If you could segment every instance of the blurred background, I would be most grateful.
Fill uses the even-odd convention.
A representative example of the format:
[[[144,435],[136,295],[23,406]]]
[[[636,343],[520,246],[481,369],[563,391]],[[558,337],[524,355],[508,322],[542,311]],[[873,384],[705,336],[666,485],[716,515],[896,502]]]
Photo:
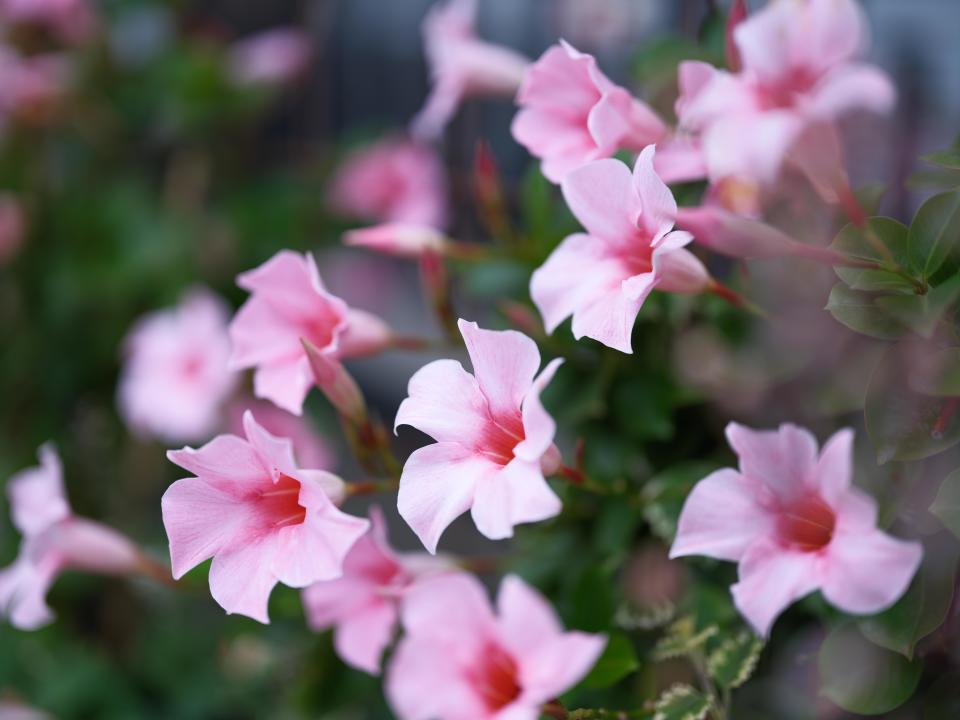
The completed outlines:
[[[205,3],[90,0],[78,13],[56,21],[4,20],[5,36],[21,58],[52,58],[57,67],[24,69],[0,55],[0,426],[0,479],[33,463],[37,446],[51,439],[62,452],[68,494],[77,513],[109,523],[166,558],[159,498],[178,473],[163,457],[171,444],[127,426],[117,411],[117,386],[124,362],[124,338],[143,314],[172,306],[194,287],[208,287],[234,309],[246,298],[233,279],[283,248],[314,251],[327,284],[352,305],[380,314],[402,335],[440,337],[441,331],[421,296],[415,264],[339,248],[341,232],[357,224],[333,214],[324,197],[332,173],[349,149],[404,130],[429,90],[419,25],[431,0],[209,0]],[[0,624],[0,700],[21,701],[60,718],[388,718],[378,680],[341,666],[327,636],[305,632],[297,592],[278,587],[271,606],[272,626],[225,615],[209,598],[203,566],[174,589],[68,573],[49,598],[57,623],[31,634]],[[676,356],[710,361],[668,363],[677,378],[668,390],[651,381],[619,388],[636,443],[653,443],[642,451],[594,443],[598,473],[620,461],[649,475],[660,468],[672,438],[677,458],[697,452],[725,459],[717,431],[731,414],[781,421],[781,401],[815,424],[824,406],[783,380],[807,372],[834,377],[833,406],[856,392],[860,365],[832,365],[831,355],[855,352],[845,344],[799,360],[774,329],[757,342],[767,349],[740,358],[714,336],[745,337],[743,328],[723,308],[711,310],[714,326],[688,327],[676,340]],[[959,3],[942,0],[865,0],[874,34],[870,57],[892,75],[901,94],[897,112],[889,121],[871,121],[850,140],[850,162],[857,180],[887,183],[884,209],[908,219],[925,191],[908,183],[919,154],[950,145],[960,129]],[[675,94],[675,64],[686,56],[718,58],[713,2],[701,0],[480,0],[479,35],[535,58],[560,37],[595,55],[610,78],[632,88],[669,116]],[[507,101],[470,101],[461,109],[439,147],[449,175],[453,236],[470,242],[488,239],[472,198],[477,141],[489,142],[513,212],[527,222],[540,219],[547,244],[556,242],[572,221],[508,130],[514,107]],[[816,701],[812,666],[819,630],[796,628],[743,701],[743,718],[846,717]],[[460,315],[487,322],[505,297],[525,302],[531,264],[488,266],[471,274],[458,291]],[[430,353],[394,353],[351,365],[381,417],[391,420],[412,372],[433,357]],[[601,538],[587,548],[588,513],[567,534],[529,534],[526,574],[551,587],[567,553],[581,553],[585,565],[613,541]],[[322,458],[348,479],[353,471],[332,413],[315,392],[308,402],[308,423]],[[658,576],[669,594],[680,571],[664,562],[662,544],[650,554],[638,521],[622,530],[635,552],[617,579],[631,592],[630,567]],[[241,43],[278,27],[301,31],[295,46],[279,45],[290,65],[264,69],[243,55]],[[469,524],[457,524],[445,540],[448,549],[486,557],[509,546],[483,544]],[[783,322],[821,339],[823,297]],[[566,620],[577,619],[589,579],[562,586],[560,609]],[[228,429],[249,396],[248,377],[239,378],[219,426]],[[5,520],[0,523],[0,564],[13,560],[19,538]],[[414,549],[414,537],[393,516],[390,533],[400,547]],[[650,310],[653,319],[690,311],[667,300]],[[409,431],[396,442],[404,453],[420,443]],[[672,392],[684,382],[697,388],[697,400]],[[570,413],[596,412],[586,394]],[[777,283],[777,268],[759,273],[758,282]],[[661,405],[632,413],[653,392]],[[627,702],[644,688],[620,688]]]

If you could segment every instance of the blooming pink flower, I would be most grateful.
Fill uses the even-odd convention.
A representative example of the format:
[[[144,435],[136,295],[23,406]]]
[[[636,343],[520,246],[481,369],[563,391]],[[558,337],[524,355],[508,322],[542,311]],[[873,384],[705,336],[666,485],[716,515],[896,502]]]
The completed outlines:
[[[29,125],[44,125],[53,118],[66,92],[70,68],[66,59],[60,55],[48,54],[23,57],[8,47],[0,47],[0,125],[13,121]]]
[[[731,175],[749,178],[763,185],[773,181],[793,144],[809,124],[831,120],[851,110],[860,108],[880,112],[889,110],[896,94],[888,77],[879,69],[856,61],[866,43],[865,22],[855,0],[776,0],[735,27],[733,34],[743,69],[735,75],[696,61],[682,64],[677,112],[682,130],[701,136],[710,180],[715,181]]]
[[[73,516],[64,492],[61,462],[52,446],[45,445],[39,449],[40,466],[21,471],[10,479],[7,489],[14,524],[23,535],[20,552],[13,564],[0,571],[0,614],[7,616],[14,626],[23,630],[34,630],[52,621],[53,613],[46,603],[45,596],[59,574],[68,568],[103,574],[121,574],[142,569],[145,561],[138,548],[128,539],[114,530],[99,523]]]
[[[496,615],[479,580],[464,573],[442,574],[417,583],[408,591],[401,614],[405,633],[390,662],[386,680],[386,695],[399,720],[535,720],[540,716],[540,708],[579,682],[595,664],[606,644],[605,636],[565,631],[545,599],[515,575],[503,578],[498,595]]]
[[[279,408],[271,402],[259,400],[245,395],[231,402],[226,410],[228,432],[237,435],[243,434],[243,415],[248,409],[252,412],[261,426],[273,435],[290,439],[295,449],[295,457],[299,466],[311,468],[328,469],[335,467],[336,457],[335,451],[319,432],[307,416],[297,416]]]
[[[469,97],[482,96],[512,97],[519,87],[530,62],[526,57],[510,49],[480,40],[474,30],[477,5],[476,0],[449,0],[430,9],[423,23],[424,44],[433,82],[433,88],[424,106],[412,122],[412,130],[415,136],[425,139],[436,139],[456,112],[461,102]]]
[[[196,475],[173,483],[162,497],[163,522],[169,539],[173,576],[177,580],[192,568],[213,556],[209,580],[212,597],[229,613],[238,613],[268,624],[267,606],[270,594],[277,583],[299,588],[341,576],[343,560],[353,545],[367,530],[370,522],[342,513],[335,505],[345,497],[342,480],[328,472],[297,468],[290,440],[270,435],[247,411],[243,420],[246,438],[222,434],[197,450],[190,448],[167,452],[171,461]]]
[[[19,252],[27,235],[28,221],[25,210],[18,196],[10,193],[0,192],[0,267],[12,260]]]
[[[240,275],[237,280],[239,286],[253,293],[231,321],[229,332],[233,345],[229,366],[233,369],[255,368],[254,391],[256,396],[270,400],[280,407],[296,415],[301,415],[303,402],[314,381],[301,340],[306,339],[325,355],[341,359],[375,354],[389,345],[391,333],[380,319],[366,312],[348,307],[345,302],[327,291],[311,254],[302,255],[285,249],[259,267]]]
[[[290,27],[271,29],[236,42],[230,49],[228,59],[228,71],[233,81],[239,85],[278,85],[291,81],[301,74],[309,62],[312,50],[309,36],[302,30]]]
[[[398,555],[388,544],[384,518],[378,507],[370,510],[371,530],[354,545],[343,563],[343,578],[314,584],[305,589],[302,594],[308,623],[316,632],[335,627],[334,644],[339,656],[349,664],[371,674],[379,674],[382,654],[393,638],[398,624],[400,608],[406,594],[413,583],[427,575],[448,570],[451,566],[447,561],[424,554]]]
[[[408,223],[437,228],[445,228],[448,213],[446,188],[447,182],[445,170],[435,150],[428,145],[397,137],[388,137],[349,154],[335,173],[328,191],[328,203],[337,212],[364,220],[381,223]]]
[[[620,149],[639,151],[646,146],[660,141],[668,131],[662,120],[644,103],[631,96],[628,91],[609,80],[598,67],[594,58],[561,41],[559,45],[552,46],[527,71],[517,97],[520,108],[512,124],[512,134],[516,140],[542,161],[542,173],[553,182],[560,182],[567,173],[590,161],[611,156]]]
[[[877,529],[877,502],[851,484],[853,432],[846,429],[835,434],[818,454],[817,442],[809,432],[790,424],[781,425],[778,431],[755,431],[732,422],[727,428],[727,439],[740,459],[739,471],[727,468],[714,472],[695,486],[682,511],[671,556],[698,555],[739,562],[739,582],[732,587],[735,604],[760,635],[767,635],[777,616],[793,602],[818,589],[828,601],[843,611],[858,614],[876,613],[891,605],[906,591],[922,557],[922,545],[897,539]]]
[[[637,314],[648,294],[655,288],[672,292],[694,293],[703,290],[708,281],[708,274],[698,259],[683,247],[693,239],[688,232],[671,231],[677,210],[672,194],[653,169],[654,147],[649,146],[640,153],[633,174],[620,160],[606,159],[593,161],[568,174],[562,182],[563,194],[571,210],[588,232],[568,236],[532,276],[531,295],[542,315],[548,332],[552,332],[566,318],[573,314],[573,333],[578,339],[586,335],[622,352],[631,352],[631,333]]]
[[[222,407],[236,383],[236,375],[228,370],[230,344],[227,332],[228,309],[220,299],[204,288],[188,292],[176,307],[151,313],[140,319],[129,332],[124,342],[125,363],[118,387],[118,407],[123,420],[138,434],[176,442],[209,438],[219,425]]]
[[[96,16],[88,0],[0,0],[0,19],[4,24],[15,25],[25,24],[45,27],[71,43],[81,43],[89,39],[96,29],[97,23]]]
[[[398,410],[394,426],[411,425],[438,441],[413,452],[403,468],[398,497],[398,510],[431,553],[435,552],[439,536],[452,521],[469,508],[478,530],[491,540],[511,537],[515,525],[554,517],[561,509],[560,501],[543,477],[557,469],[560,455],[552,443],[556,425],[542,405],[539,397],[563,360],[552,360],[537,377],[541,357],[534,341],[517,331],[488,331],[462,319],[457,322],[473,366],[472,376],[455,360],[437,360],[420,369],[409,381],[408,396]]]

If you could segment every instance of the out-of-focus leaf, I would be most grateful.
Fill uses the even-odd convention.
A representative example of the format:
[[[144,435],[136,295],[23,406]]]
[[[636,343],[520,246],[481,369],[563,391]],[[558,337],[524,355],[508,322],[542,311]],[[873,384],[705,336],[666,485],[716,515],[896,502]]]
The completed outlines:
[[[892,461],[917,460],[942,452],[960,441],[960,423],[954,399],[931,397],[914,392],[907,381],[911,361],[907,354],[892,348],[883,355],[872,376],[868,387],[865,408],[865,425],[880,464]]]
[[[686,684],[675,684],[661,695],[656,702],[654,720],[703,720],[711,710],[712,704],[709,698],[699,691]]]
[[[875,304],[876,296],[850,289],[843,282],[835,284],[831,291],[826,308],[837,321],[854,331],[879,339],[890,340],[899,338],[906,332],[906,328]]]
[[[956,692],[960,684],[960,674],[953,673],[939,677],[925,693],[924,699],[922,720],[956,720],[960,715],[960,693]]]
[[[899,268],[909,268],[908,236],[910,232],[905,225],[891,218],[880,216],[868,218],[865,229],[849,223],[838,233],[830,247],[835,250],[855,259],[873,262],[887,266],[891,261]],[[838,274],[847,269],[839,268]]]
[[[651,653],[651,657],[656,660],[663,660],[686,656],[693,652],[701,650],[708,641],[718,634],[719,630],[717,626],[711,624],[701,628],[697,627],[695,618],[691,616],[685,616],[671,624],[656,644]]]
[[[718,684],[725,688],[734,689],[741,686],[753,674],[765,643],[748,630],[744,630],[734,635],[723,639],[710,653],[707,658],[707,667],[710,674]]]
[[[923,356],[918,361],[910,370],[908,381],[910,388],[920,394],[938,397],[960,397],[960,348],[953,347],[937,351],[931,351]]]
[[[632,644],[628,638],[621,633],[615,633],[610,634],[604,651],[594,667],[583,681],[584,686],[597,689],[610,687],[624,677],[638,668],[640,664]]]
[[[914,218],[909,231],[908,243],[911,267],[922,279],[930,278],[939,268],[952,248],[960,241],[960,191],[951,191],[936,195],[925,202],[920,208]]]
[[[960,170],[960,148],[953,148],[945,150],[938,151],[923,155],[920,159],[930,164],[949,169]]]
[[[922,295],[889,295],[876,298],[875,305],[880,308],[892,319],[908,327],[923,337],[928,338],[932,336],[944,315],[960,296],[960,272]]]
[[[958,538],[960,538],[960,470],[956,470],[945,478],[934,501],[930,507],[930,512],[934,514],[943,524],[948,529]]]
[[[819,659],[821,693],[840,707],[851,712],[867,715],[878,715],[893,710],[909,699],[918,685],[922,671],[922,663],[919,659],[909,660],[899,654],[879,647],[867,641],[858,630],[855,624],[845,624],[832,630],[820,648]]]

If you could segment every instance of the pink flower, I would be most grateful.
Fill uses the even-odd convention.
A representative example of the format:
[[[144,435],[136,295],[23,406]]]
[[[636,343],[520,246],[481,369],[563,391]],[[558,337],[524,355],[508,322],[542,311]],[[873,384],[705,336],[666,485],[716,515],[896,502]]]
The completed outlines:
[[[508,576],[501,582],[495,615],[481,583],[471,575],[456,573],[436,576],[415,584],[407,593],[401,614],[405,633],[391,660],[386,679],[386,693],[393,710],[401,720],[537,720],[541,707],[578,683],[595,664],[606,644],[605,636],[565,631],[552,609],[540,595],[516,576]]]
[[[26,238],[28,227],[28,219],[23,205],[18,196],[11,193],[0,192],[0,266],[9,262],[18,254]]]
[[[199,449],[186,448],[168,452],[168,459],[197,476],[173,482],[162,498],[163,521],[169,539],[173,577],[177,580],[193,567],[213,557],[209,579],[212,597],[230,614],[238,613],[268,624],[267,606],[271,591],[278,582],[297,588],[341,576],[343,561],[352,546],[367,530],[370,522],[343,513],[334,505],[345,497],[342,480],[325,471],[300,469],[295,463],[291,441],[271,435],[247,411],[243,420],[246,439],[231,435],[220,435]]]
[[[472,376],[456,360],[437,360],[420,369],[409,381],[408,396],[398,410],[394,426],[411,425],[438,441],[413,452],[403,468],[398,497],[398,511],[432,554],[442,533],[454,519],[469,509],[480,533],[491,539],[511,538],[514,525],[542,520],[559,514],[562,504],[543,477],[557,469],[560,455],[552,443],[556,425],[542,405],[539,397],[563,360],[552,360],[537,377],[541,357],[534,341],[517,331],[488,331],[462,319],[457,322],[473,366]]]
[[[817,442],[809,432],[790,424],[781,425],[778,431],[755,431],[731,422],[726,429],[728,441],[740,459],[739,472],[729,468],[714,472],[695,486],[682,511],[671,557],[698,555],[739,562],[739,582],[732,587],[735,604],[760,635],[767,635],[777,616],[793,602],[819,589],[827,601],[847,613],[872,614],[889,607],[906,591],[922,557],[922,545],[897,539],[877,529],[877,502],[851,484],[853,432],[846,429],[835,434],[818,454]]]
[[[230,49],[228,59],[228,71],[232,80],[239,85],[279,85],[295,79],[308,65],[312,50],[309,36],[303,30],[292,28],[276,28],[262,32],[236,42]]]
[[[328,203],[333,209],[342,214],[377,223],[407,223],[439,228],[446,226],[448,212],[447,203],[447,180],[444,168],[434,149],[427,145],[400,138],[383,139],[349,154],[335,173],[328,191]]]
[[[24,631],[36,629],[52,621],[53,613],[46,603],[45,596],[59,574],[68,569],[77,569],[100,574],[121,574],[143,569],[144,559],[137,547],[124,536],[104,525],[73,515],[64,492],[61,462],[52,446],[45,445],[39,449],[40,466],[21,471],[10,479],[7,489],[14,524],[24,536],[19,555],[12,565],[0,571],[0,614],[5,615],[14,626]]]
[[[0,124],[15,121],[30,126],[45,125],[55,118],[57,109],[66,93],[70,68],[67,60],[62,56],[50,54],[22,57],[8,47],[0,47]]]
[[[407,223],[386,223],[371,227],[354,230],[345,233],[343,240],[347,245],[367,248],[402,257],[418,258],[426,252],[443,254],[447,248],[447,238],[443,233],[431,227]]]
[[[743,69],[735,75],[695,61],[682,64],[677,112],[682,130],[701,136],[706,163],[712,182],[730,176],[748,177],[760,184],[772,183],[795,141],[810,123],[830,121],[851,110],[864,109],[885,113],[894,103],[895,91],[888,77],[880,69],[855,61],[865,46],[867,33],[861,11],[853,0],[776,0],[735,27],[733,34]]]
[[[305,338],[324,354],[336,360],[374,354],[389,346],[391,333],[380,319],[366,312],[348,307],[345,302],[327,291],[311,254],[302,255],[285,249],[259,267],[239,275],[237,285],[253,293],[231,321],[229,332],[233,345],[229,366],[233,369],[255,368],[254,392],[257,397],[269,399],[283,409],[300,416],[305,397],[314,382],[302,342]]]
[[[344,562],[342,578],[312,585],[302,592],[308,624],[317,632],[335,627],[334,643],[337,653],[348,664],[371,674],[379,674],[382,654],[394,637],[403,600],[413,583],[426,575],[447,570],[451,567],[447,561],[422,554],[401,556],[394,552],[387,541],[385,520],[378,507],[370,510],[371,530],[354,545]]]
[[[512,97],[516,92],[530,63],[527,58],[512,50],[480,40],[475,34],[476,0],[449,0],[433,7],[426,16],[423,25],[424,44],[433,82],[433,87],[425,105],[411,123],[414,136],[424,139],[435,139],[440,136],[462,101],[470,97],[483,96]]]
[[[87,0],[0,0],[0,20],[5,24],[17,25],[22,24],[42,26],[47,28],[71,43],[81,43],[89,39],[96,29],[97,20],[92,8]]]
[[[273,435],[290,439],[294,447],[297,464],[303,467],[325,469],[334,468],[336,460],[335,452],[307,416],[297,416],[278,408],[272,403],[244,396],[231,402],[227,410],[228,432],[237,435],[243,434],[243,416],[246,410],[250,410],[263,428]]]
[[[631,353],[631,333],[637,314],[648,294],[655,288],[671,292],[694,293],[704,290],[709,278],[706,270],[697,258],[683,247],[692,240],[690,233],[672,230],[677,207],[669,190],[653,169],[654,147],[649,146],[640,153],[633,174],[620,160],[606,159],[593,161],[568,174],[562,182],[563,194],[571,210],[588,232],[567,236],[531,278],[531,295],[542,315],[548,332],[552,332],[569,316],[573,316],[573,333],[578,339],[586,335],[622,352]]]
[[[645,146],[658,142],[666,135],[667,129],[661,119],[645,104],[630,95],[628,91],[612,82],[602,73],[591,55],[581,53],[562,40],[559,45],[552,46],[527,71],[517,97],[520,108],[512,124],[512,134],[517,141],[542,161],[542,173],[553,182],[560,182],[567,173],[593,160],[609,157],[621,149],[640,151]]]
[[[236,375],[228,370],[230,344],[227,332],[228,309],[220,299],[206,289],[195,289],[185,295],[177,307],[151,313],[140,319],[129,332],[124,342],[125,363],[118,386],[119,412],[131,429],[141,435],[176,442],[205,439],[216,430],[220,422],[222,407],[236,383]]]

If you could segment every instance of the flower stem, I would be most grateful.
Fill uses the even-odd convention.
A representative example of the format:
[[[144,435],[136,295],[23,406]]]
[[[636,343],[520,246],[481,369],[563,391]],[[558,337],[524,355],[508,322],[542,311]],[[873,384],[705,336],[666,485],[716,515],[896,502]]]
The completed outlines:
[[[746,311],[759,317],[764,318],[768,317],[767,312],[732,289],[711,278],[707,287],[708,291],[724,300],[733,306]]]

